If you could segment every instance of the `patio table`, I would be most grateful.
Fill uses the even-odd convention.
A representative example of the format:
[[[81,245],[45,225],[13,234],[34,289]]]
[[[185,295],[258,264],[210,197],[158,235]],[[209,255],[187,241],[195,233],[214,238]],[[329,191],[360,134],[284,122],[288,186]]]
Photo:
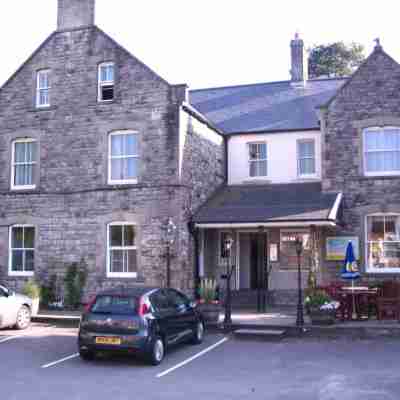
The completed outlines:
[[[376,301],[378,294],[378,288],[370,288],[362,286],[356,286],[354,287],[343,287],[338,291],[343,301],[342,305],[347,308],[351,308],[347,313],[349,319],[351,319],[353,312],[356,314],[356,319],[360,320],[365,317],[369,320],[372,307],[376,308]],[[353,295],[355,300],[355,310],[353,310]]]

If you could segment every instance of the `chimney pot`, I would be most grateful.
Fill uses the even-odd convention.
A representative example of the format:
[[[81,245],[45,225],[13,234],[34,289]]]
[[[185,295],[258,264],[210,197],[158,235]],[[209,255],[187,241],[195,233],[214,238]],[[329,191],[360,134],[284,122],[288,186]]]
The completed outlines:
[[[95,0],[58,0],[58,19],[57,28],[59,31],[73,29],[82,27],[93,26],[95,18]]]

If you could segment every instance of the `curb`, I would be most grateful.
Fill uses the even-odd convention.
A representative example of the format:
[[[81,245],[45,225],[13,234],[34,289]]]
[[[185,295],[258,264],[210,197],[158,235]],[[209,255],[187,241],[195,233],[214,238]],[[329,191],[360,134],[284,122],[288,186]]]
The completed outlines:
[[[51,315],[39,314],[35,316],[32,316],[31,321],[34,322],[50,324],[56,324],[72,326],[78,326],[80,321],[80,316],[69,316]]]

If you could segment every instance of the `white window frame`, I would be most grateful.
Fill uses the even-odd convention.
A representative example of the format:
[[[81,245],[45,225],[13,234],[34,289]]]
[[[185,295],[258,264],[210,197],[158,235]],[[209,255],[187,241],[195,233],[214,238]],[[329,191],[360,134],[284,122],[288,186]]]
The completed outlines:
[[[365,226],[364,245],[365,265],[365,269],[366,273],[381,274],[387,274],[400,273],[400,268],[376,268],[370,267],[368,257],[368,251],[369,243],[374,241],[368,241],[368,217],[376,217],[374,216],[381,217],[399,217],[400,214],[394,213],[372,213],[374,214],[369,214],[365,216],[365,222],[364,220]],[[390,241],[393,242],[400,242],[398,241]]]
[[[136,135],[138,142],[139,140],[139,135],[137,131],[117,131],[109,133],[109,137],[108,144],[109,149],[108,152],[108,184],[112,185],[127,184],[137,184],[138,182],[139,170],[136,178],[128,179],[112,179],[112,159],[118,159],[133,158],[140,159],[140,148],[138,154],[134,155],[130,155],[112,156],[112,145],[111,140],[113,136],[128,135]],[[139,144],[138,147],[139,149]],[[140,169],[140,164],[139,167]]]
[[[12,232],[13,228],[34,228],[34,234],[35,246],[36,244],[36,228],[34,225],[24,224],[16,224],[9,227],[9,231],[8,266],[8,276],[20,276],[29,277],[34,276],[34,271],[12,271],[12,250],[28,250],[34,252],[34,261],[36,252],[35,248],[12,248]],[[25,267],[25,257],[22,265]]]
[[[137,272],[129,273],[131,272],[110,272],[110,250],[136,250],[137,264],[137,268],[139,264],[138,261],[139,257],[138,256],[138,251],[136,242],[137,238],[137,224],[130,222],[122,221],[124,222],[114,222],[107,224],[107,278],[137,278],[138,274]],[[135,246],[131,246],[113,247],[110,244],[110,226],[133,226],[135,230]]]
[[[15,185],[14,180],[15,182],[15,165],[33,165],[33,171],[37,168],[38,162],[37,160],[30,162],[23,162],[15,163],[15,147],[16,143],[38,143],[36,139],[30,138],[25,138],[23,139],[17,139],[12,142],[11,147],[12,145],[11,168],[11,190],[30,190],[36,188],[36,183],[29,185]],[[39,149],[37,146],[36,153],[36,158],[38,158],[39,153]],[[36,176],[34,174],[33,178]]]
[[[105,103],[114,101],[115,97],[115,63],[113,62],[104,62],[98,65],[98,102],[105,102]],[[112,80],[102,81],[101,78],[101,68],[103,67],[107,67],[109,66],[113,66],[113,70],[114,79]],[[102,90],[101,90],[103,86],[113,86],[114,93],[113,98],[114,99],[105,99],[107,100],[102,99]]]
[[[269,167],[268,163],[269,155],[268,157],[269,152],[269,148],[267,141],[256,141],[254,142],[248,142],[247,144],[248,164],[248,175],[250,179],[256,179],[254,180],[260,179],[264,179],[268,177],[269,171]],[[264,159],[251,159],[250,154],[250,146],[252,145],[265,145],[266,147],[266,158]],[[250,172],[251,170],[251,163],[259,162],[263,162],[264,160],[266,163],[266,175],[251,176]]]
[[[316,143],[315,139],[314,139],[308,138],[310,139],[298,139],[296,143],[297,147],[297,169],[298,177],[301,178],[316,178],[317,176],[317,166],[316,147]],[[300,168],[300,161],[305,159],[313,159],[314,161],[314,173],[310,174],[302,174]],[[301,157],[300,159],[300,154],[299,147],[300,149],[300,144],[304,144],[302,143],[313,143],[314,147],[314,157]]]
[[[383,127],[370,127],[363,129],[362,135],[363,147],[363,171],[365,176],[395,176],[400,175],[400,170],[388,171],[384,171],[368,172],[367,169],[367,156],[366,158],[367,153],[389,152],[391,151],[395,152],[400,151],[396,149],[390,150],[380,150],[368,151],[366,145],[366,134],[369,132],[378,131],[383,131],[391,129],[395,129],[399,131],[400,136],[400,127],[392,126],[385,126]]]
[[[38,71],[37,70],[36,83],[36,107],[39,108],[45,108],[50,107],[51,103],[51,83],[50,78],[51,80],[51,74],[50,76],[51,70],[49,69],[43,69]],[[40,102],[40,92],[44,90],[48,90],[48,103],[42,104]],[[40,88],[40,77],[43,73],[44,74],[48,75],[48,86],[43,88]]]

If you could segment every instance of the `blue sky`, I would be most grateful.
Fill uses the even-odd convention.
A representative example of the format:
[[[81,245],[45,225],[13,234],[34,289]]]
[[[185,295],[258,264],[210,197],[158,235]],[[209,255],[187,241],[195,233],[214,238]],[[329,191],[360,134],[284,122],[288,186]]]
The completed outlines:
[[[288,79],[290,66],[289,43],[297,29],[308,45],[327,43],[340,40],[347,42],[356,41],[365,45],[367,54],[371,51],[376,37],[380,37],[384,50],[400,61],[400,25],[398,21],[400,5],[391,0],[374,1],[370,0],[337,0],[333,2],[310,0],[297,1],[292,0],[124,0],[97,0],[96,23],[125,47],[171,83],[187,83],[192,88],[210,87]],[[57,0],[3,0],[0,25],[2,61],[0,65],[0,83],[4,82],[34,50],[56,27]]]

